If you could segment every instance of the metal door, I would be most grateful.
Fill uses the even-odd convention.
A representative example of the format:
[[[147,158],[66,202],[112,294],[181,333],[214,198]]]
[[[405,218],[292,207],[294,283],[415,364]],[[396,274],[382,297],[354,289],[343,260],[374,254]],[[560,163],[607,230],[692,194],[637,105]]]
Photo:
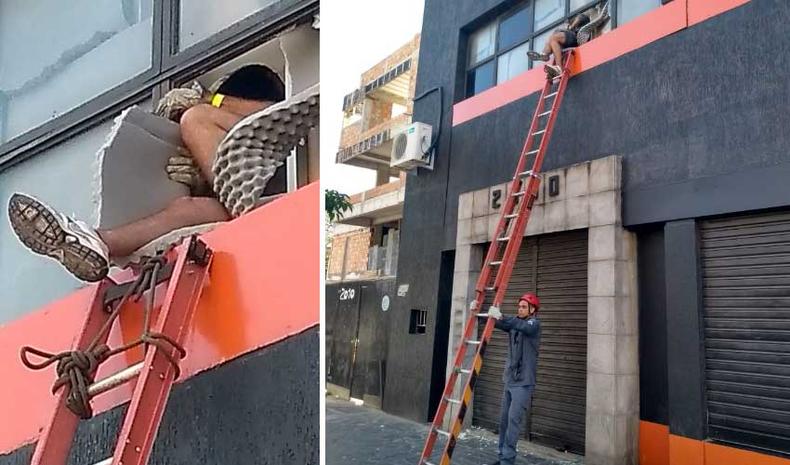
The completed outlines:
[[[714,439],[786,454],[790,453],[790,213],[772,213],[703,221],[700,226],[701,262],[703,282],[704,332],[706,362],[706,398],[708,417],[708,436]]]
[[[503,314],[515,314],[517,299],[526,292],[538,292],[542,305],[540,316],[542,329],[537,382],[531,410],[531,418],[526,419],[526,436],[531,440],[577,453],[584,453],[586,392],[587,250],[587,230],[581,230],[526,238],[522,243],[503,305]],[[501,398],[503,387],[501,378],[507,354],[507,335],[496,330],[486,351],[485,361],[476,385],[473,410],[473,424],[497,431],[499,423]]]

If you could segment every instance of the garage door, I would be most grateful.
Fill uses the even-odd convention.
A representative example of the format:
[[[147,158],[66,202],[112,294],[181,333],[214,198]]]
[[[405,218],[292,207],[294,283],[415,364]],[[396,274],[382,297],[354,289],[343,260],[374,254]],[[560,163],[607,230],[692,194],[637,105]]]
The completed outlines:
[[[706,383],[709,436],[714,439],[790,454],[790,212],[744,216],[703,222],[701,226],[701,242],[706,368]]]
[[[538,368],[538,379],[527,430],[527,439],[579,453],[584,452],[586,387],[587,256],[587,230],[582,230],[543,236],[526,238],[522,245],[511,279],[504,305],[505,313],[515,312],[518,297],[527,292],[537,290],[542,303],[542,334]],[[507,352],[507,338],[504,332],[496,331],[487,349],[485,361],[476,385],[473,412],[473,424],[498,431],[502,385],[501,376]]]

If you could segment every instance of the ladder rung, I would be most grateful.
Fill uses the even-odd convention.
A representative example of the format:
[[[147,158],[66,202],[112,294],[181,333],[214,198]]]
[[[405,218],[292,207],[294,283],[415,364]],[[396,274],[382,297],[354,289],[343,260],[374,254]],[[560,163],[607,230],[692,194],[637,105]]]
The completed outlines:
[[[558,91],[556,91],[552,93],[545,96],[544,99],[547,99],[554,96],[558,94]]]
[[[439,434],[441,434],[447,437],[449,437],[451,436],[450,432],[435,428],[434,431]]]
[[[537,174],[534,173],[533,170],[529,170],[519,173],[519,176],[526,176],[537,177]]]
[[[477,340],[473,340],[469,339],[465,341],[468,344],[473,345],[477,345],[481,344],[481,341]]]
[[[139,362],[116,373],[91,385],[88,389],[88,393],[90,397],[93,397],[110,390],[125,383],[138,376],[143,366],[143,362]]]
[[[538,131],[532,134],[533,136],[542,134],[546,132],[546,129],[542,129],[544,130]]]
[[[96,464],[93,465],[111,465],[113,458],[111,457],[109,458],[96,463]]]
[[[461,401],[457,399],[453,399],[448,397],[445,397],[445,400],[449,403],[459,405],[462,403]]]
[[[491,266],[498,266],[502,264],[502,261],[493,261],[488,264]]]
[[[510,214],[505,216],[506,219],[513,219],[518,217],[518,214]]]
[[[502,242],[506,242],[510,240],[510,237],[508,236],[504,237],[502,237],[497,239],[497,241]]]
[[[548,115],[552,113],[552,110],[550,110],[539,114],[538,117],[542,117]]]
[[[492,286],[493,287],[486,287],[485,290],[488,291],[494,291],[496,288]]]
[[[537,150],[533,150],[526,153],[526,155],[528,155],[535,154],[539,152],[539,149],[535,149]]]
[[[433,463],[428,461],[428,460],[423,459],[422,464],[427,465],[436,465],[434,464]]]
[[[476,316],[479,318],[488,318],[489,316],[489,314],[487,313],[478,313]]]
[[[468,369],[459,368],[458,371],[459,372],[463,374],[468,374],[472,373],[472,371]]]
[[[525,195],[525,193],[524,191],[520,191],[512,194],[514,197],[519,197]]]

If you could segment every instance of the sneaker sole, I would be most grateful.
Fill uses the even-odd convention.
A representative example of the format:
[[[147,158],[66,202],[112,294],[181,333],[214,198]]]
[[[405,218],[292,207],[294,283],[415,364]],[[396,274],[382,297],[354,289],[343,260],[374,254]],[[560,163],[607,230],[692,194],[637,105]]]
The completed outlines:
[[[267,202],[262,197],[266,185],[278,167],[283,164],[291,149],[318,124],[320,109],[320,97],[317,87],[314,91],[309,90],[303,95],[293,97],[291,101],[285,101],[247,117],[235,126],[218,147],[217,155],[213,166],[214,180],[213,189],[219,200],[235,218]]]
[[[534,61],[547,61],[546,57],[538,53],[533,51],[528,51],[527,54],[528,58],[533,60]]]
[[[33,252],[57,260],[71,273],[79,279],[88,282],[95,282],[104,279],[108,272],[108,263],[99,253],[79,243],[77,237],[67,232],[56,216],[49,208],[35,199],[21,194],[14,194],[9,201],[8,214],[12,228],[22,243]]]

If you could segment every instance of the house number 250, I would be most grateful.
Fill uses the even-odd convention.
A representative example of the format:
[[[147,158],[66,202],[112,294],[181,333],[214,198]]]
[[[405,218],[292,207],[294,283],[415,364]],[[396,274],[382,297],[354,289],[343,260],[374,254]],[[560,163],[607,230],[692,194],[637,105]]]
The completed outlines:
[[[353,300],[355,295],[355,289],[351,288],[345,289],[347,288],[341,288],[340,291],[340,299],[341,301],[348,300]]]

